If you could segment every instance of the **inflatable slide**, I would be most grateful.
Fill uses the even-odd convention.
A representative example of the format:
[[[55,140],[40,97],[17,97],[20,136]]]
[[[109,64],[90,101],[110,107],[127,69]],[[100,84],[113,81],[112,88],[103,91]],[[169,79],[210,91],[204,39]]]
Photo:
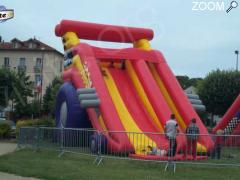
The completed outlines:
[[[66,20],[62,20],[55,28],[55,34],[62,38],[65,54],[63,78],[65,82],[60,89],[57,97],[56,118],[56,123],[58,127],[65,127],[86,128],[91,127],[102,132],[106,132],[104,135],[107,143],[107,147],[116,152],[121,152],[127,150],[131,151],[134,157],[143,158],[147,158],[146,151],[149,146],[161,149],[168,150],[168,141],[165,136],[157,133],[164,133],[164,127],[171,114],[174,113],[180,127],[180,132],[184,132],[186,127],[190,122],[192,118],[196,118],[201,134],[208,134],[207,130],[198,116],[168,65],[162,53],[157,50],[151,49],[150,42],[154,35],[152,29],[107,25]],[[82,39],[88,40],[103,41],[134,44],[132,48],[113,49],[96,47],[83,42]],[[210,136],[200,136],[198,144],[199,151],[208,151],[214,146]],[[186,139],[184,135],[177,136],[178,152],[186,147]],[[133,134],[141,134],[141,139],[136,136],[130,136]],[[132,132],[132,134],[128,133],[123,132]]]

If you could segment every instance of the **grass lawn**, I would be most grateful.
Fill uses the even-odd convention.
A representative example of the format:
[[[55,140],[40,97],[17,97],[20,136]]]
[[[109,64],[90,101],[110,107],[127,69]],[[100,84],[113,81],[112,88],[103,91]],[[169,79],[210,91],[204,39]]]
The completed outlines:
[[[178,164],[175,175],[172,171],[164,172],[164,168],[165,164],[153,162],[145,162],[125,160],[108,159],[104,159],[104,164],[99,166],[93,164],[94,157],[66,153],[59,159],[57,151],[49,151],[43,150],[38,152],[34,152],[26,149],[2,156],[0,156],[0,171],[11,173],[23,176],[28,176],[52,180],[80,180],[90,179],[105,180],[132,179],[130,180],[139,179],[155,180],[164,179],[176,179],[180,180],[197,179],[209,179],[214,180],[239,179],[240,175],[240,167],[209,167],[205,165],[188,165]]]

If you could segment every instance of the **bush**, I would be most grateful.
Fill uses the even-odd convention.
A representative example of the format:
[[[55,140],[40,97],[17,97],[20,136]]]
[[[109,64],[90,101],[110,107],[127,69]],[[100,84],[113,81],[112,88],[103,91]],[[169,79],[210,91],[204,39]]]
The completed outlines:
[[[0,123],[0,139],[10,138],[11,134],[11,128],[9,124],[5,123]]]
[[[9,120],[0,120],[0,124],[8,124],[11,128],[15,126],[15,123],[13,121]]]
[[[36,126],[40,126],[43,127],[41,126],[48,127],[54,127],[55,125],[55,120],[50,118],[44,118],[42,119],[37,119],[23,120],[19,120],[16,125],[16,132],[17,136],[19,133],[19,129],[22,127]]]

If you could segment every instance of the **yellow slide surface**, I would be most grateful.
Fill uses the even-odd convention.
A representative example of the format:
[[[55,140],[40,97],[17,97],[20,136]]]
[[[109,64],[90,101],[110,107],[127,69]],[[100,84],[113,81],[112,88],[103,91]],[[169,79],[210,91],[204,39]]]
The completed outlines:
[[[139,78],[138,78],[136,73],[130,61],[128,60],[127,59],[125,65],[129,76],[131,79],[134,85],[136,90],[144,105],[144,106],[148,112],[151,117],[153,121],[153,122],[159,130],[160,133],[163,133],[164,131],[164,130],[153,108],[143,88],[141,82],[140,84]]]
[[[129,140],[133,146],[136,154],[145,154],[148,148],[146,147],[149,145],[153,147],[157,146],[155,142],[147,136],[144,134],[140,134],[142,135],[138,136],[137,133],[142,133],[142,132],[135,122],[125,105],[118,90],[114,81],[108,69],[106,68],[102,68],[105,72],[106,76],[104,76],[105,83],[107,87],[115,107],[125,130],[125,131],[130,132],[134,132],[134,134],[130,133],[127,134],[129,139]]]
[[[177,120],[178,120],[178,122],[181,127],[181,128],[185,129],[186,127],[186,125],[178,111],[168,92],[159,76],[157,72],[155,66],[154,68],[154,64],[150,63],[149,62],[150,71],[151,71],[154,78],[157,83],[158,87],[159,85],[160,90],[164,97],[168,105],[171,110],[175,115]]]

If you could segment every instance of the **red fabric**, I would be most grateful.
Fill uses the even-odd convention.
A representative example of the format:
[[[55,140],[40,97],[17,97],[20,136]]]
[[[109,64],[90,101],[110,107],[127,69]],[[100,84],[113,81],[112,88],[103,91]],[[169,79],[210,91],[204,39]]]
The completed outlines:
[[[223,136],[217,136],[216,139],[215,146],[218,145],[222,144],[224,141],[224,140]]]
[[[92,86],[97,89],[96,90],[98,94],[100,100],[100,104],[99,108],[104,120],[104,122],[109,132],[110,131],[125,131],[117,112],[113,103],[110,95],[104,81],[103,76],[99,67],[97,63],[97,60],[94,55],[91,46],[90,46],[86,44],[82,44],[82,48],[77,52],[80,56],[83,63],[87,65],[91,80],[92,80]],[[108,145],[112,151],[122,151],[126,149],[131,150],[133,149],[126,134],[120,133],[110,133],[111,136],[107,136],[109,144]],[[90,119],[92,123],[96,123],[96,120]]]
[[[156,54],[158,53],[155,50],[147,51],[135,48],[114,49],[106,48],[102,48],[91,46],[91,50],[94,56],[98,59],[102,59],[105,61],[114,61],[125,60],[127,59],[133,61],[137,61],[143,59],[145,60],[143,61],[147,61],[151,62],[156,63],[158,62]],[[85,43],[80,43],[80,44],[74,47],[73,49],[73,53],[76,54],[79,52],[83,51],[87,44]]]
[[[231,136],[227,138],[228,139],[224,141],[223,137],[222,139],[222,142],[225,143],[227,144],[225,145],[234,146],[240,146],[240,137],[238,135],[240,135],[240,123],[238,123],[238,125],[233,129],[235,130],[233,130],[231,135],[236,135],[238,136]]]
[[[231,106],[227,111],[220,122],[219,122],[213,130],[214,135],[217,131],[217,130],[221,130],[219,129],[223,130],[228,124],[238,111],[240,111],[240,93],[238,96]]]
[[[149,68],[144,60],[140,60],[138,61],[133,63],[133,66],[137,73],[140,81],[141,82],[146,93],[158,117],[161,122],[162,125],[164,126],[166,122],[169,118],[171,114],[171,110],[169,109],[168,105],[165,100],[158,86],[151,73]]]
[[[193,160],[193,157],[190,155],[185,156],[181,154],[177,154],[173,157],[171,158],[167,156],[150,155],[143,155],[131,154],[128,156],[136,159],[154,160],[162,160],[166,161],[171,159],[172,160],[178,161],[183,160]],[[197,155],[196,160],[203,160],[208,159],[208,156],[198,156]]]
[[[139,96],[138,95],[133,84],[128,76],[126,71],[121,71],[123,70],[110,68],[109,69],[114,80],[117,86],[123,100],[128,110],[133,118],[135,122],[142,131],[143,132],[152,132],[146,135],[156,142],[158,147],[158,148],[167,150],[168,142],[168,140],[166,139],[164,134],[158,135],[160,134],[152,134],[154,133],[158,133],[159,131],[153,123],[153,121],[144,107]],[[139,135],[139,139],[143,138],[141,137],[143,136]]]
[[[92,23],[76,21],[66,20],[62,20],[60,24],[58,24],[55,28],[55,32],[56,36],[62,36],[67,32],[73,32],[77,33],[77,34],[80,39],[95,40],[101,41],[120,42],[131,43],[141,39],[145,39],[152,40],[154,35],[153,30],[144,28],[138,28],[122,26],[118,26],[101,24]]]
[[[156,68],[167,90],[175,104],[175,105],[183,119],[184,119],[185,124],[188,126],[192,118],[195,118],[197,122],[196,122],[200,130],[200,134],[209,134],[205,126],[193,108],[187,97],[181,87],[179,83],[171,70],[167,64],[166,61],[163,56],[159,51],[158,53],[158,58],[159,62],[160,63],[156,64]],[[199,142],[206,146],[207,150],[211,150],[213,148],[214,144],[210,136],[200,136],[199,138]]]
[[[41,83],[42,85],[41,79],[38,83],[37,81],[36,89],[38,92],[38,93],[42,92],[42,87]]]

